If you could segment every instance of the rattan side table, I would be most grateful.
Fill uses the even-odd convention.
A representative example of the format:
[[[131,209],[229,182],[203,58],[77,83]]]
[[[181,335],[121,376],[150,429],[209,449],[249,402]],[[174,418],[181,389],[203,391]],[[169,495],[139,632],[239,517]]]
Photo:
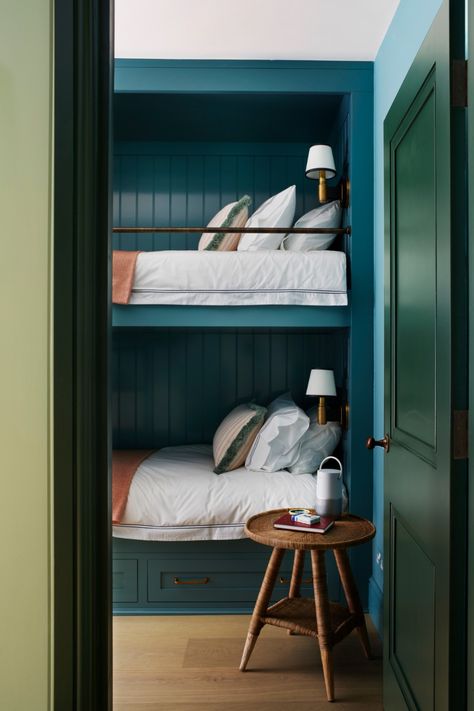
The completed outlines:
[[[325,685],[328,701],[334,701],[334,680],[332,656],[332,648],[354,629],[358,632],[363,649],[367,658],[371,656],[370,646],[363,611],[348,559],[347,548],[369,541],[375,536],[375,527],[370,521],[351,515],[343,516],[326,534],[318,534],[275,529],[272,524],[287,510],[283,509],[265,512],[250,518],[245,527],[246,534],[255,541],[273,548],[250,623],[240,667],[241,672],[245,670],[261,629],[266,624],[278,626],[303,635],[317,637],[320,649]],[[285,549],[295,550],[289,595],[268,608],[269,602]],[[348,607],[329,601],[325,561],[325,554],[329,550],[333,551]],[[300,598],[300,588],[306,549],[311,555],[314,598]]]

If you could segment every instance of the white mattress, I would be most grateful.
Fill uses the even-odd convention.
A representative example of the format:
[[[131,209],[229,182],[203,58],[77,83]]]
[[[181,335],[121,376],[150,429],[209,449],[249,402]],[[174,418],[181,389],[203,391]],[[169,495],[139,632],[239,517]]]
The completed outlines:
[[[189,250],[185,251],[169,251],[143,252],[138,255],[130,304],[183,305],[279,305],[336,306],[347,305],[346,268],[346,257],[344,253],[335,251],[296,252],[275,250],[269,251],[214,252]]]
[[[164,541],[221,540],[245,538],[244,523],[254,514],[270,509],[292,507],[313,507],[315,502],[316,480],[311,474],[294,475],[286,471],[270,473],[249,471],[244,468],[218,475],[213,473],[212,447],[208,445],[187,445],[176,447],[167,447],[156,452],[141,464],[133,479],[122,524],[113,528],[113,535],[122,538]]]

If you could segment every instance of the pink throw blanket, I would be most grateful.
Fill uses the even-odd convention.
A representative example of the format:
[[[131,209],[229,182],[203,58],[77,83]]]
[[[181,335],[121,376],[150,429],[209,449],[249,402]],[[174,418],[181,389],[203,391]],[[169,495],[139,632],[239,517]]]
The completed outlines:
[[[129,300],[133,285],[136,262],[139,251],[130,251],[114,250],[112,262],[112,301],[116,304],[127,304]]]
[[[114,450],[112,454],[112,520],[113,524],[120,524],[126,508],[130,487],[135,473],[142,462],[152,454],[154,450]]]

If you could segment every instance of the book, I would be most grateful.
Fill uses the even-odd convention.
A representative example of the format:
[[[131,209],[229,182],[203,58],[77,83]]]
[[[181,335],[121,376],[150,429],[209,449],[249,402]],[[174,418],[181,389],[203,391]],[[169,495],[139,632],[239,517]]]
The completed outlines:
[[[320,516],[315,514],[310,514],[302,513],[304,514],[291,515],[293,521],[299,523],[314,524],[320,522]]]
[[[291,514],[288,513],[275,520],[274,524],[274,528],[303,532],[317,533],[324,534],[334,525],[334,518],[330,517],[321,517],[318,523],[313,524],[309,524],[297,522],[292,519]]]

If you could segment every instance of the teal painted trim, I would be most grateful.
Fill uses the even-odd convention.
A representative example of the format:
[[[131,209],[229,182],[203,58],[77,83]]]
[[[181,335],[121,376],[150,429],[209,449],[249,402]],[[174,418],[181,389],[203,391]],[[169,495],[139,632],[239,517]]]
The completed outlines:
[[[369,593],[368,608],[369,614],[379,635],[380,638],[383,639],[383,591],[373,577],[369,578]]]
[[[248,60],[218,59],[199,60],[195,59],[160,59],[138,58],[116,58],[114,62],[115,69],[134,68],[153,68],[172,69],[177,67],[182,68],[208,69],[219,68],[253,68],[264,67],[272,69],[278,69],[293,68],[302,69],[314,67],[323,70],[330,70],[345,71],[349,70],[362,71],[372,71],[374,62],[351,60],[347,61],[317,60],[264,60],[252,59]]]
[[[211,327],[215,328],[236,327],[301,327],[341,329],[349,327],[351,318],[349,307],[315,307],[293,306],[227,306],[212,306],[208,307],[194,306],[158,306],[150,305],[124,306],[114,305],[113,310],[113,328],[182,327]]]
[[[373,64],[369,62],[267,61],[230,61],[197,60],[193,61],[129,59],[115,61],[115,92],[210,93],[219,92],[268,93],[347,93],[356,91],[372,93]]]
[[[350,501],[350,510],[355,514],[371,519],[373,515],[372,502],[372,453],[366,449],[365,443],[373,423],[373,311],[374,307],[373,292],[373,95],[366,93],[353,93],[350,98],[349,149],[349,174],[351,185],[351,203],[347,218],[352,226],[352,235],[348,243],[351,283],[351,322],[348,371],[350,415],[345,470],[349,479]],[[367,545],[351,549],[350,558],[363,604],[367,605],[367,587],[372,568],[371,563],[371,546]]]

